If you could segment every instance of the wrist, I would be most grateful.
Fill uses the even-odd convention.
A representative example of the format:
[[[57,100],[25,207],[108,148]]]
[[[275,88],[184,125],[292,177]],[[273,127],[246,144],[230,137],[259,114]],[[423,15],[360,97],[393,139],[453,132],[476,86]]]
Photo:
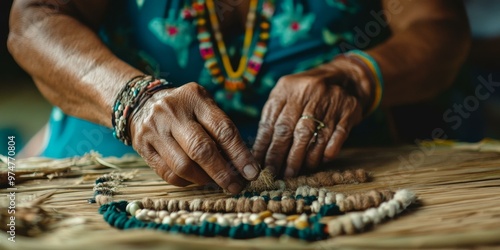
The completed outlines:
[[[129,126],[130,117],[143,106],[146,101],[156,92],[160,90],[173,87],[172,84],[162,79],[157,79],[152,76],[144,75],[140,75],[129,80],[118,94],[112,108],[112,116],[113,134],[117,139],[121,141],[126,145],[132,145]]]
[[[383,81],[380,69],[376,61],[368,54],[362,51],[354,50],[336,57],[332,62],[337,65],[340,65],[345,70],[348,77],[356,90],[357,96],[362,104],[365,116],[375,111],[380,104],[383,90]]]

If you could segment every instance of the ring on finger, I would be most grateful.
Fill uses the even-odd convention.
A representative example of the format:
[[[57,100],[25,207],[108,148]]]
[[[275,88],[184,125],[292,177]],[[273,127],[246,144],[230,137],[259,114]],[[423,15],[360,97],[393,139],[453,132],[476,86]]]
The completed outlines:
[[[311,143],[315,143],[317,140],[318,134],[321,129],[326,128],[326,126],[324,122],[318,119],[311,115],[309,115],[303,114],[300,119],[310,119],[317,123],[317,125],[313,135],[313,139]]]

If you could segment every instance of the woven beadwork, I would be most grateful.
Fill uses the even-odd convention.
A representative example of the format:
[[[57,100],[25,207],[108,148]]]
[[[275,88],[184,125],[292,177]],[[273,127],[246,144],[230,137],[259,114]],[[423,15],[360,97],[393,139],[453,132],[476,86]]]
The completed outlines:
[[[331,181],[331,185],[360,183],[368,180],[365,170],[347,171],[342,172],[330,171],[281,181],[278,188],[271,190],[255,191],[255,184],[238,195],[225,198],[188,199],[151,199],[146,197],[140,201],[131,201],[109,202],[123,181],[133,177],[129,174],[110,174],[97,179],[94,188],[95,201],[101,205],[99,211],[110,225],[120,229],[144,228],[204,236],[223,236],[240,239],[268,236],[276,237],[285,235],[310,241],[319,240],[344,234],[352,234],[364,231],[368,227],[382,222],[399,214],[417,199],[414,193],[405,189],[394,192],[387,190],[373,190],[363,193],[347,194],[329,191],[325,188],[302,185],[295,187],[299,183],[319,183],[314,179],[320,176],[335,177],[338,181]],[[325,216],[338,216],[325,222]],[[263,178],[259,178],[255,183],[262,182]],[[271,182],[272,188],[277,187]]]

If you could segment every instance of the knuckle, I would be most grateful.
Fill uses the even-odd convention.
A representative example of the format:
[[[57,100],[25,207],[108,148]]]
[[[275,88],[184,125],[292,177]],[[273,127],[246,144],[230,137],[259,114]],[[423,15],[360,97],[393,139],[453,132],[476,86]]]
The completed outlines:
[[[230,142],[233,141],[238,134],[238,132],[236,128],[230,119],[226,118],[223,118],[223,119],[219,121],[216,132],[217,140],[220,144],[225,144]]]
[[[275,125],[274,129],[275,135],[279,138],[289,138],[293,136],[294,127],[295,126],[290,123],[284,122],[286,123],[280,123]]]
[[[273,130],[273,126],[272,125],[269,121],[265,120],[261,120],[259,123],[259,130],[260,134],[266,135],[270,135],[271,131]]]
[[[308,142],[313,133],[313,131],[309,128],[305,126],[299,126],[294,132],[294,138],[301,142]]]
[[[181,176],[188,176],[191,172],[192,167],[192,163],[190,160],[183,158],[178,158],[174,160],[175,164],[174,162],[175,165],[172,167],[175,174]]]
[[[205,139],[201,139],[193,141],[195,142],[190,143],[189,150],[189,154],[194,161],[200,161],[205,159],[209,159],[213,158],[214,155],[216,151],[217,151],[213,141],[211,139],[207,138]]]
[[[185,90],[187,90],[187,93],[194,94],[200,96],[206,96],[207,94],[207,92],[205,88],[198,84],[194,82],[191,82],[184,85]]]
[[[282,86],[280,85],[286,84],[292,81],[293,81],[294,77],[291,75],[287,75],[280,77],[277,82],[276,85],[278,86]]]

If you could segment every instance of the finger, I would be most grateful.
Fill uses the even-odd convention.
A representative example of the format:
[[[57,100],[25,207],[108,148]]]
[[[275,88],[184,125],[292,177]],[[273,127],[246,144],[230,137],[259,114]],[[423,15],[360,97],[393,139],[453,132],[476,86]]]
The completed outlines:
[[[347,138],[349,134],[351,126],[349,120],[350,120],[348,116],[347,115],[342,117],[338,124],[335,126],[335,130],[329,140],[325,150],[324,157],[323,161],[325,162],[333,160],[336,155],[337,155],[341,148],[341,147]]]
[[[294,131],[294,137],[293,144],[288,154],[287,165],[285,172],[285,177],[292,177],[297,175],[304,164],[311,147],[323,147],[323,144],[326,144],[322,137],[323,133],[330,133],[332,122],[325,124],[326,127],[317,132],[322,134],[314,137],[314,133],[318,130],[318,123],[312,119],[308,118],[302,118],[302,114],[297,123],[297,125]],[[322,121],[325,117],[325,113],[328,108],[328,102],[317,102],[313,101],[308,103],[304,109],[303,114]]]
[[[163,162],[167,165],[166,169],[170,169],[172,173],[179,177],[190,182],[202,185],[206,184],[212,181],[212,180],[204,170],[189,157],[171,135],[165,137],[165,139],[161,140],[154,140],[152,143],[155,149],[163,160]]]
[[[167,169],[163,176],[163,179],[168,183],[176,186],[183,187],[190,185],[192,183],[182,178],[175,174],[172,170],[168,169]]]
[[[240,178],[237,170],[232,168],[230,164],[226,161],[220,153],[214,140],[211,138],[200,124],[194,121],[191,121],[186,123],[183,127],[172,131],[173,136],[187,155],[195,162],[221,187],[234,194],[239,193],[243,188],[243,180]]]
[[[353,125],[358,123],[362,118],[362,108],[359,104],[356,99],[352,98],[348,99],[344,102],[344,111],[338,123],[335,127],[335,130],[332,135],[328,142],[324,155],[324,162],[333,160],[340,150],[343,144],[347,138],[351,129]]]
[[[315,133],[316,133],[311,140],[315,141],[308,146],[304,164],[305,168],[314,168],[321,164],[324,154],[326,148],[329,140],[334,132],[335,123],[338,119],[339,115],[337,113],[339,112],[338,107],[339,97],[335,98],[329,98],[329,100],[317,103],[316,112],[316,118],[324,124],[323,128],[317,126],[321,125],[316,122]]]
[[[192,183],[174,174],[173,172],[163,159],[151,144],[144,149],[139,152],[141,156],[150,167],[155,171],[157,175],[170,184],[177,186],[186,186],[192,184]]]
[[[300,118],[303,109],[300,105],[293,102],[289,102],[283,109],[276,122],[274,127],[274,131],[271,143],[267,151],[265,160],[266,168],[270,168],[274,174],[279,175],[281,172],[283,166],[286,161],[287,153],[290,149],[294,140],[294,131],[295,131],[297,122]]]
[[[267,152],[273,138],[274,131],[274,127],[280,113],[285,105],[286,101],[284,100],[276,99],[271,97],[265,104],[263,109],[255,142],[252,151],[256,159],[259,163],[264,164]]]
[[[213,105],[206,105],[205,108],[195,113],[198,120],[203,127],[222,150],[227,160],[235,166],[245,179],[250,180],[254,180],[257,178],[260,171],[260,166],[242,139],[234,123],[228,118],[226,114],[213,103]]]

